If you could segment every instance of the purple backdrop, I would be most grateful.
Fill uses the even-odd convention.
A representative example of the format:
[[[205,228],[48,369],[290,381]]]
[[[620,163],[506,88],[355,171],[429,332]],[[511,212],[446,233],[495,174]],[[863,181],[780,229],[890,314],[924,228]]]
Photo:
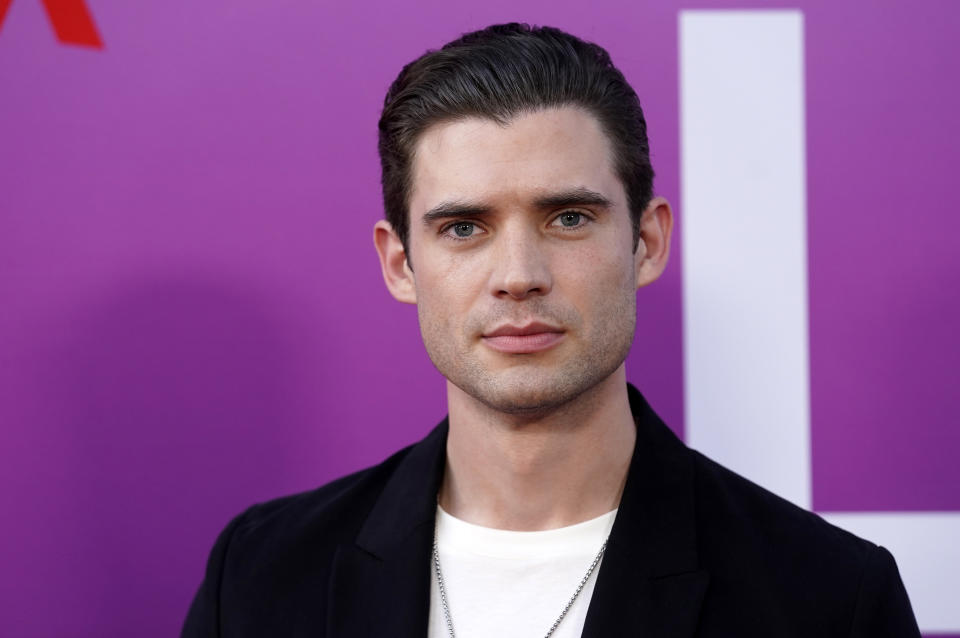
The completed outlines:
[[[770,8],[771,3],[601,1],[595,4],[492,0],[464,7],[442,2],[352,4],[235,0],[138,3],[86,0],[105,48],[60,45],[38,0],[14,0],[0,28],[0,474],[3,521],[0,551],[0,626],[5,636],[52,636],[167,636],[177,633],[215,536],[229,518],[252,502],[309,488],[380,459],[421,436],[444,415],[443,384],[420,344],[414,309],[394,303],[384,288],[370,237],[381,213],[375,130],[383,93],[404,62],[468,30],[508,19],[555,25],[605,45],[639,92],[649,121],[658,192],[679,202],[677,13],[680,8]],[[954,426],[960,315],[960,222],[952,208],[954,172],[960,164],[959,4],[947,1],[920,4],[803,2],[785,4],[805,12],[814,504],[817,510],[960,510],[960,430]],[[683,431],[679,240],[667,276],[638,296],[641,318],[627,373],[674,428]]]

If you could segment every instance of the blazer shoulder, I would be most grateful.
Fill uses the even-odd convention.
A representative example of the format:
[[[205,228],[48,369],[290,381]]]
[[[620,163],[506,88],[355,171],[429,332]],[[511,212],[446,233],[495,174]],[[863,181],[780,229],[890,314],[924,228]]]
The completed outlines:
[[[415,445],[410,445],[393,454],[382,462],[340,477],[313,489],[276,498],[253,505],[236,517],[233,542],[243,542],[247,539],[257,539],[261,537],[284,537],[290,541],[303,534],[309,534],[315,539],[333,536],[339,541],[354,536],[395,470]]]
[[[225,635],[280,635],[294,623],[322,617],[326,604],[325,589],[332,560],[338,546],[352,542],[397,466],[403,462],[414,446],[408,446],[378,464],[342,477],[314,489],[255,504],[231,520],[219,535],[209,555],[204,579],[194,598],[182,630],[182,637]]]
[[[702,562],[711,575],[711,586],[731,596],[743,598],[766,613],[775,608],[793,621],[804,626],[809,635],[836,636],[920,636],[894,557],[886,549],[830,523],[815,513],[794,504],[691,449],[696,476],[697,539]]]
[[[728,529],[780,541],[780,548],[794,546],[851,554],[861,566],[868,554],[876,549],[876,545],[828,522],[815,513],[798,506],[782,497],[727,468],[699,452],[692,450],[696,475],[697,505],[699,516],[717,525],[716,529]]]

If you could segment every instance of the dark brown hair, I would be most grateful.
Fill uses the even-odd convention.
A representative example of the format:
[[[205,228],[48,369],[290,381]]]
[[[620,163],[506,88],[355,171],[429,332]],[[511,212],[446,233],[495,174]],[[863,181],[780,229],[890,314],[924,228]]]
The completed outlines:
[[[437,50],[431,50],[405,66],[388,91],[379,123],[379,151],[382,169],[382,185],[386,218],[406,247],[410,224],[408,210],[414,147],[420,134],[436,123],[472,116],[490,119],[504,125],[519,113],[560,106],[581,106],[597,118],[613,147],[615,169],[625,190],[633,224],[634,250],[640,237],[640,215],[652,199],[653,172],[650,162],[646,125],[638,97],[603,48],[551,27],[535,27],[511,22],[468,33]]]

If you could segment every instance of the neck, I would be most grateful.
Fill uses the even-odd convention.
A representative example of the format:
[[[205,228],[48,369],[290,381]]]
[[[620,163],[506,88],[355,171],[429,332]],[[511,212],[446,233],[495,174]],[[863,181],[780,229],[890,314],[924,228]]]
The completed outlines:
[[[618,506],[635,444],[636,431],[629,405],[623,365],[615,373],[568,404],[548,414],[532,418],[501,413],[490,409],[448,382],[449,430],[446,467],[439,495],[440,505],[453,516],[478,525],[508,530],[545,530],[570,525],[600,516]]]

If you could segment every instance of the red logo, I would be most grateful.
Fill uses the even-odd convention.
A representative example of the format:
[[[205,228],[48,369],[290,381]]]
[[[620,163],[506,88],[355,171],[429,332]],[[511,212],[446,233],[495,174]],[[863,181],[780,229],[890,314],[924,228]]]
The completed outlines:
[[[86,6],[84,0],[41,0],[59,41],[66,44],[80,45],[103,49],[103,43],[97,31],[91,15]],[[1,28],[12,0],[0,0],[0,26]]]

